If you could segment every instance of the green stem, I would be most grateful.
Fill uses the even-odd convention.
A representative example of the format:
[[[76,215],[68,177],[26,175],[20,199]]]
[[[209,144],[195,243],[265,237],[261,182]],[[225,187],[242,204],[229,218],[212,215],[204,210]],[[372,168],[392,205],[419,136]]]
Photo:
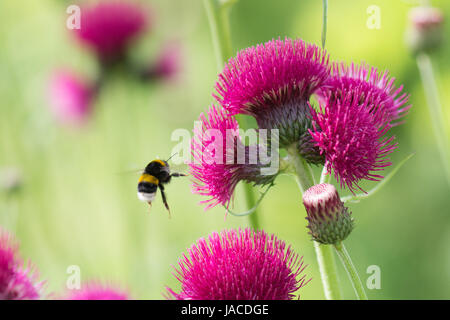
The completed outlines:
[[[231,8],[231,3],[225,3],[218,0],[204,0],[204,4],[208,18],[215,52],[219,71],[223,68],[225,62],[233,55],[229,19],[229,12]]]
[[[432,63],[428,54],[424,53],[417,54],[417,63],[422,80],[426,98],[432,122],[432,126],[440,154],[446,174],[448,184],[450,185],[450,159],[448,153],[448,140],[445,128],[444,119],[437,86],[433,72]]]
[[[408,156],[404,159],[386,176],[382,180],[378,182],[376,186],[370,190],[364,193],[356,194],[344,197],[341,197],[341,201],[346,202],[358,202],[362,199],[364,199],[372,196],[388,183],[390,180],[403,165],[413,156],[414,156],[414,153]]]
[[[321,36],[322,44],[322,48],[325,48],[326,39],[327,27],[328,4],[328,0],[323,0],[323,12],[322,31],[322,38]]]
[[[223,68],[225,63],[233,54],[229,18],[229,14],[232,6],[235,1],[208,0],[204,0],[204,3],[208,18],[216,56],[219,73]],[[247,207],[251,209],[256,204],[252,186],[248,184],[244,184],[244,190],[246,199]],[[258,214],[256,210],[249,215],[249,221],[251,226],[256,231],[259,227]]]
[[[337,274],[337,269],[335,259],[331,245],[324,245],[314,241],[314,246],[318,263],[325,295],[327,300],[341,300],[342,298],[339,282]]]
[[[321,171],[320,183],[329,183],[331,178],[331,174],[327,174],[327,170],[326,166],[324,166],[322,172]]]
[[[287,149],[289,157],[289,161],[293,167],[296,175],[298,185],[302,193],[303,193],[315,184],[314,178],[310,167],[307,163],[298,153],[297,145],[295,143]]]
[[[331,246],[327,245],[321,245],[314,241],[314,246],[316,254],[326,299],[331,300],[341,300],[341,295],[335,261]],[[298,153],[296,145],[293,145],[287,149],[290,161],[295,170],[297,181],[300,189],[302,193],[315,184],[314,179],[310,167],[306,162]]]
[[[256,202],[253,190],[251,186],[252,185],[245,185],[244,190],[246,198],[247,208],[252,208],[255,204]],[[260,226],[259,223],[258,216],[256,210],[253,212],[248,216],[250,224],[254,230],[258,230]]]
[[[358,299],[359,300],[369,300],[365,292],[364,287],[353,263],[343,243],[341,242],[334,245],[334,246],[349,276]]]

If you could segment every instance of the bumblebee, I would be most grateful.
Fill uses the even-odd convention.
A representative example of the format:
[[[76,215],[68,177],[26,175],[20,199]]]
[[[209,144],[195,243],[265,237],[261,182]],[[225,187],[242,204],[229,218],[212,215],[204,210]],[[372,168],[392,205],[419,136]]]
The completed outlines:
[[[170,217],[170,210],[167,201],[165,193],[164,185],[170,182],[172,177],[177,177],[186,176],[185,174],[179,173],[171,173],[168,161],[161,160],[157,159],[150,162],[145,168],[138,181],[137,191],[137,195],[140,201],[146,202],[151,206],[152,202],[155,198],[158,187],[161,192],[162,199],[165,206],[168,211]]]

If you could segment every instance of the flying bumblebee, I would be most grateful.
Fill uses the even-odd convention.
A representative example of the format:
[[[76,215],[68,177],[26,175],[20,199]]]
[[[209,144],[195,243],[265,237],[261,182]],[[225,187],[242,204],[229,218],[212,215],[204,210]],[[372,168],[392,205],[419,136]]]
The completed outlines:
[[[151,206],[152,202],[155,198],[158,187],[160,189],[163,202],[170,215],[170,211],[164,190],[164,185],[170,182],[172,177],[177,177],[186,176],[185,174],[179,173],[171,173],[168,161],[161,160],[157,159],[150,162],[145,168],[138,181],[137,191],[137,195],[140,201],[146,202]]]

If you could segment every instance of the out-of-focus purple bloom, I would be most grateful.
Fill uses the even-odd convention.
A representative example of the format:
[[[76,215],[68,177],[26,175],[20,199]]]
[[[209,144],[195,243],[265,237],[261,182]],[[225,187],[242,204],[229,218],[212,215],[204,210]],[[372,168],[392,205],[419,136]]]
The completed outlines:
[[[445,30],[443,26],[444,22],[444,14],[440,9],[429,6],[419,6],[411,9],[409,13],[409,25],[406,34],[406,42],[410,50],[415,54],[422,52],[428,52],[440,48],[444,40]]]
[[[181,68],[181,48],[179,44],[172,43],[165,46],[162,51],[158,56],[155,62],[145,70],[143,75],[145,79],[161,79],[170,80],[174,79],[179,72]]]
[[[130,44],[148,27],[149,23],[146,11],[142,6],[133,1],[113,0],[102,0],[92,4],[87,4],[81,8],[81,20],[80,29],[75,29],[75,34],[81,42],[93,49],[103,63],[108,63],[113,62],[124,57]]]
[[[442,24],[444,20],[444,16],[441,10],[437,8],[431,7],[416,7],[411,9],[409,14],[410,20],[413,23],[415,27],[420,28],[424,28],[424,29],[433,27],[438,26]]]
[[[84,80],[83,80],[71,72],[67,71],[56,71],[50,81],[49,96],[52,109],[56,117],[61,123],[68,124],[81,124],[85,122],[91,113],[92,105],[92,101],[95,94],[95,89]]]
[[[296,254],[282,241],[273,235],[269,235],[262,231],[255,232],[249,229],[227,230],[220,233],[213,233],[206,239],[201,239],[189,249],[187,254],[180,261],[175,276],[181,283],[181,289],[178,293],[168,287],[168,293],[170,297],[181,300],[286,300],[293,299],[296,291],[308,283],[306,275],[300,276],[306,267],[303,263],[303,259]]]

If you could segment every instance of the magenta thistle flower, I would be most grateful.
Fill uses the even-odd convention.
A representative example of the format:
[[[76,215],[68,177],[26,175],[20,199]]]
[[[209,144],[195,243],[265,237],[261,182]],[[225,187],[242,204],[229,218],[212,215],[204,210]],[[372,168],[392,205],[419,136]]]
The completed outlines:
[[[66,299],[69,300],[129,300],[129,294],[121,290],[110,286],[106,286],[96,282],[90,282],[92,283],[85,284],[78,290],[71,290],[69,294],[67,295]]]
[[[217,94],[215,98],[227,111],[230,115],[245,114],[255,117],[259,128],[270,129],[279,129],[280,146],[285,147],[298,142],[307,133],[307,129],[310,127],[308,101],[312,93],[322,86],[329,75],[328,57],[325,51],[312,44],[308,44],[300,39],[293,40],[286,37],[284,41],[280,39],[270,41],[264,44],[242,50],[235,58],[230,59],[222,72],[216,85]]]
[[[366,101],[361,104],[355,99],[352,91],[345,96],[337,97],[330,97],[325,106],[321,107],[320,112],[314,114],[313,130],[309,130],[316,145],[325,156],[325,163],[328,173],[334,172],[335,177],[342,187],[347,186],[353,193],[355,186],[360,188],[357,183],[362,179],[378,181],[383,176],[373,173],[384,169],[392,163],[385,157],[396,148],[396,144],[392,144],[394,137],[383,137],[391,127],[385,121],[385,111],[382,106],[376,107],[369,107]]]
[[[256,162],[252,165],[250,153],[256,153],[256,148],[252,149],[248,146],[244,146],[241,141],[238,133],[239,127],[235,118],[227,115],[225,110],[212,106],[206,115],[202,113],[200,116],[201,127],[195,128],[191,146],[194,161],[189,164],[190,168],[190,172],[194,179],[193,188],[193,192],[202,195],[209,196],[210,198],[200,202],[207,204],[206,210],[219,204],[228,208],[231,199],[236,185],[241,181],[245,181],[260,185],[270,184],[274,179],[276,175],[262,175],[261,170],[262,166]]]
[[[286,38],[285,40],[273,40],[266,43],[245,49],[238,53],[236,57],[229,60],[223,71],[220,75],[216,87],[218,94],[217,99],[230,114],[247,114],[257,116],[271,109],[279,107],[290,100],[297,99],[307,100],[312,93],[327,79],[329,71],[327,66],[328,60],[326,53],[316,46],[311,44],[307,44],[301,39],[294,40]]]
[[[168,287],[169,296],[181,300],[286,300],[293,299],[296,291],[307,284],[306,275],[300,276],[306,267],[303,263],[303,258],[294,253],[290,247],[286,247],[285,243],[273,235],[269,236],[263,231],[255,232],[249,229],[227,230],[220,233],[212,233],[207,240],[202,238],[188,250],[188,254],[183,256],[179,263],[175,276],[181,283],[181,291],[177,293]]]
[[[87,5],[82,8],[80,28],[75,30],[75,34],[81,42],[93,49],[94,51],[103,62],[110,62],[122,58],[126,53],[129,46],[146,28],[148,24],[148,18],[141,6],[136,3],[119,0],[102,0],[93,5]]]
[[[333,74],[328,80],[325,86],[321,87],[318,91],[321,101],[331,95],[338,97],[351,94],[353,99],[357,101],[361,104],[365,103],[368,109],[380,108],[385,115],[385,121],[391,125],[398,124],[397,120],[406,115],[411,106],[406,104],[409,97],[407,94],[402,92],[403,85],[398,87],[394,86],[395,78],[390,77],[387,71],[379,73],[377,69],[364,64],[358,65],[352,64],[349,66],[343,63],[335,63],[333,66]]]
[[[95,94],[95,89],[83,80],[72,73],[68,71],[58,71],[52,76],[50,83],[49,97],[52,109],[57,119],[62,123],[74,124],[78,125],[84,123],[88,118],[91,113],[92,105],[92,101]]]
[[[0,230],[0,300],[24,300],[39,299],[43,284],[42,282],[38,282],[38,275],[33,266],[29,263],[25,266],[18,254],[18,245],[10,235],[1,229]]]

